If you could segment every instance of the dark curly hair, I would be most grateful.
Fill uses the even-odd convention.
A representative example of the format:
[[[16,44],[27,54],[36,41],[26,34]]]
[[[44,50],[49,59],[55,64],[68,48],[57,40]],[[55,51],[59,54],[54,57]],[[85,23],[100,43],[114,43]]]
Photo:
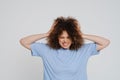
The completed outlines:
[[[69,17],[64,18],[66,17],[59,17],[55,19],[54,22],[55,23],[56,23],[54,26],[53,30],[51,31],[47,39],[48,40],[48,44],[51,48],[56,49],[60,49],[61,47],[59,43],[58,37],[62,34],[63,31],[66,31],[68,34],[72,42],[72,43],[69,49],[72,50],[77,50],[82,46],[84,41],[83,40],[82,35],[81,37],[81,32],[79,28],[80,26],[78,23],[78,22],[75,18]]]

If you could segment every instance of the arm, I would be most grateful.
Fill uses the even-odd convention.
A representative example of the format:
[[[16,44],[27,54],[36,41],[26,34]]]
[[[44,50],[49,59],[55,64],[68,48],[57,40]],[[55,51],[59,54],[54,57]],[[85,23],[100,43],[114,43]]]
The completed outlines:
[[[107,39],[106,38],[94,35],[84,34],[82,34],[82,37],[85,39],[90,40],[96,43],[97,45],[97,50],[101,50],[106,47],[110,44],[110,41]]]
[[[21,39],[20,40],[21,45],[26,48],[30,50],[31,50],[30,47],[30,45],[36,41],[46,37],[50,34],[46,33],[42,33],[44,34],[36,34],[25,37]]]
[[[31,50],[30,45],[36,41],[46,37],[49,36],[49,35],[52,31],[54,28],[54,26],[58,23],[54,22],[52,25],[50,30],[46,33],[40,34],[36,34],[25,37],[21,39],[20,40],[20,44],[26,48],[30,50]]]

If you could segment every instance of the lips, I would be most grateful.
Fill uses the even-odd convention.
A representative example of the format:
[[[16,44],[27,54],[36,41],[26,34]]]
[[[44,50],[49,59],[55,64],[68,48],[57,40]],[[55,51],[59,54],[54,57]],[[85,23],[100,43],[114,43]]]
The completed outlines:
[[[63,45],[64,46],[68,46],[68,43],[64,42]]]

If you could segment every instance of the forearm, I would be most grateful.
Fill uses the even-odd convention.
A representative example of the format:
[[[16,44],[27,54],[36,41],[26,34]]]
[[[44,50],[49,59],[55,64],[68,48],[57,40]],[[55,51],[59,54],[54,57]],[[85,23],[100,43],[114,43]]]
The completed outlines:
[[[99,50],[106,47],[106,45],[107,47],[110,42],[109,40],[103,37],[99,36],[86,34],[82,34],[82,36],[83,38],[94,42],[98,44],[99,48],[98,47]]]
[[[48,33],[45,33],[41,34],[36,34],[25,37],[24,37],[21,39],[20,40],[21,45],[22,45],[27,48],[30,49],[30,44],[34,43],[34,42],[39,40],[48,36]]]

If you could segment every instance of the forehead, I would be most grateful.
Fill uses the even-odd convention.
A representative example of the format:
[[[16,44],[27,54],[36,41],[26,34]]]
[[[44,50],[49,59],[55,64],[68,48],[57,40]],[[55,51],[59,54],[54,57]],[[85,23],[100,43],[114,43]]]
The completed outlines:
[[[69,36],[67,32],[68,31],[63,31],[60,36]]]

